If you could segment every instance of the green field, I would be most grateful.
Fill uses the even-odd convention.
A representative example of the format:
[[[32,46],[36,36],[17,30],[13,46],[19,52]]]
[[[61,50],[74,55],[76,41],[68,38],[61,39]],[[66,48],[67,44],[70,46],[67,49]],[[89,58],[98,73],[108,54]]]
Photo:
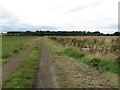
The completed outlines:
[[[23,50],[30,45],[31,42],[36,38],[38,37],[26,36],[3,36],[2,39],[2,59],[3,63],[7,62],[7,60],[11,57],[15,56],[17,54],[21,51]]]

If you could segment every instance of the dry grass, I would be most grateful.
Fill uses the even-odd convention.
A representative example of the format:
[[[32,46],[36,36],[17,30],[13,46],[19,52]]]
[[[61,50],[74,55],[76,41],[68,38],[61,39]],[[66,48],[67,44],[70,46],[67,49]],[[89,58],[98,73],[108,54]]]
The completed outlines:
[[[107,60],[109,62],[115,62],[115,60],[117,57],[117,56],[111,53],[106,54],[96,53],[94,54],[87,54],[86,57],[90,59],[95,58],[100,58],[102,60]]]
[[[120,51],[119,52],[120,47],[119,42],[120,44],[120,38],[119,38],[116,36],[57,36],[59,37],[54,36],[53,37],[49,37],[53,40],[60,43],[66,47],[71,47],[75,49],[80,51],[84,48],[88,48],[88,50],[86,51],[89,56],[89,53],[92,57],[96,57],[106,60],[110,61],[114,61],[119,57]]]
[[[61,52],[67,48],[71,48],[77,51],[79,51],[79,49],[78,48],[74,46],[70,46],[68,45],[62,46],[59,44],[48,39],[47,40],[48,45],[52,52],[53,58],[53,63],[56,70],[57,77],[59,82],[60,87],[67,88],[101,88],[105,87],[103,88],[117,87],[118,85],[118,78],[116,74],[106,73],[99,73],[96,69],[89,67],[89,66],[78,61],[73,59],[73,58],[68,57],[64,56],[61,56],[58,54],[55,53]],[[101,57],[102,55],[98,53],[96,53],[96,57]],[[86,57],[91,58],[94,56],[91,54],[90,54]],[[112,56],[111,57],[114,59]],[[88,54],[87,52],[86,54]],[[107,55],[106,57],[108,57]]]

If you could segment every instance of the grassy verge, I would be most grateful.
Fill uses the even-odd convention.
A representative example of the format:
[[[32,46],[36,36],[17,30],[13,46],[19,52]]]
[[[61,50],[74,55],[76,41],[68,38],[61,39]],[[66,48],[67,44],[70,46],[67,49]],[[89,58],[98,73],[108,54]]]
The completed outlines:
[[[60,56],[61,55],[62,57],[62,55],[70,57],[78,61],[82,61],[81,62],[86,64],[97,69],[98,71],[103,72],[108,72],[116,74],[118,74],[118,63],[116,62],[108,62],[107,60],[103,60],[99,58],[87,58],[85,54],[81,52],[76,51],[72,49],[68,48],[69,49],[66,49],[62,52],[58,52],[57,55]]]
[[[80,58],[85,57],[85,54],[81,52],[76,51],[70,48],[65,49],[63,52],[59,52],[56,54],[61,55],[59,54],[64,55],[66,55],[75,59],[76,59]]]
[[[112,71],[116,70],[119,69],[115,66],[116,68],[113,69],[111,63],[112,65],[112,62],[107,61],[103,62],[102,60],[98,58],[94,58],[93,55],[89,58],[87,54],[81,51],[76,48],[68,46],[63,46],[65,45],[60,44],[49,39],[46,40],[47,44],[49,47],[52,53],[53,60],[53,64],[56,72],[56,76],[58,77],[59,86],[63,88],[83,88],[81,87],[86,88],[94,86],[92,87],[97,87],[97,83],[99,84],[100,82],[105,83],[105,81],[102,81],[102,78],[105,77],[110,78],[108,79],[112,82],[115,82],[111,84],[110,82],[110,85],[116,85],[117,81],[116,79],[117,75],[118,74],[112,74],[114,73]],[[93,67],[95,67],[97,70],[97,66],[93,65],[97,63],[99,65],[99,69],[98,71],[92,68]],[[106,67],[110,68],[108,71],[105,69],[105,64],[106,66]],[[97,71],[104,72],[106,72],[104,73],[100,73]],[[95,61],[92,59],[98,59],[98,61],[95,60]],[[114,65],[118,64],[117,63],[113,63],[113,64]],[[109,82],[106,82],[106,86],[108,83]],[[90,80],[89,82],[89,76],[90,78],[91,76]],[[108,66],[106,65],[109,65],[110,63],[110,66]],[[104,69],[102,67],[103,65]],[[99,63],[100,60],[100,65]],[[109,73],[110,72],[112,72],[112,73]],[[106,81],[106,78],[105,79]]]
[[[89,66],[95,68],[101,73],[109,72],[114,74],[118,74],[119,66],[118,67],[118,62],[115,61],[117,60],[112,60],[112,62],[108,60],[105,60],[105,58],[99,57],[99,58],[93,55],[90,56],[92,57],[88,57],[88,54],[84,53],[83,52],[76,49],[77,48],[72,48],[68,46],[67,48],[62,49],[60,49],[64,47],[60,46],[62,47],[60,48],[57,48],[60,47],[59,43],[58,46],[55,42],[51,41],[50,42],[54,43],[57,47],[56,49],[55,47],[55,51],[53,47],[55,45],[53,45],[49,43],[51,45],[49,45],[52,51],[54,52],[52,53],[58,56],[67,56],[73,58],[73,59],[79,61],[77,62],[81,62],[88,65]]]
[[[33,49],[29,55],[21,64],[17,69],[12,75],[10,79],[3,84],[3,88],[31,88],[32,87],[36,72],[37,72],[37,70],[40,58],[40,44],[41,43],[37,44],[37,46]]]
[[[98,57],[92,54],[91,53],[91,57],[88,57],[88,54],[84,53],[81,51],[74,49],[76,48],[72,48],[69,46],[67,46],[67,48],[60,52],[56,52],[56,55],[61,56],[67,56],[72,58],[85,64],[87,64],[87,65],[95,68],[102,73],[104,72],[108,72],[116,74],[118,74],[118,68],[119,70],[118,62],[116,62],[120,60],[115,60],[113,59],[117,59],[112,57],[111,58],[107,59],[109,58],[103,58],[101,54],[101,57]],[[64,42],[61,41],[57,42],[64,46]],[[113,60],[111,60],[112,58]]]
[[[117,63],[112,63],[105,60],[102,60],[98,58],[93,58],[87,61],[86,59],[86,61],[84,60],[86,64],[87,64],[92,67],[95,67],[98,71],[103,72],[108,72],[116,74],[118,74],[118,68],[119,68]]]

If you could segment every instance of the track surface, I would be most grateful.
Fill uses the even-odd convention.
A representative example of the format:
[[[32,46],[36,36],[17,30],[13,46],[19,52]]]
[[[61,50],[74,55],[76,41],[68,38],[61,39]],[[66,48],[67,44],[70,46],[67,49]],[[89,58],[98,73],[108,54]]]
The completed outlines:
[[[32,87],[37,88],[58,88],[58,84],[56,80],[56,77],[54,72],[52,63],[51,58],[50,52],[49,51],[45,44],[44,40],[42,43],[43,43],[42,46],[41,56],[40,63],[38,70],[38,73],[36,78],[35,85]]]
[[[55,60],[55,64],[57,68],[57,72],[59,68],[60,69],[61,69],[63,70],[59,72],[62,73],[66,73],[62,75],[63,76],[61,77],[66,76],[64,80],[62,80],[62,79],[59,75],[59,79],[58,80],[63,82],[60,83],[64,86],[61,87],[67,87],[71,88],[71,84],[73,87],[86,88],[116,88],[118,87],[118,83],[117,83],[118,81],[117,74],[115,78],[115,75],[108,75],[110,76],[104,74],[100,74],[96,69],[88,67],[89,66],[82,64],[84,63],[79,63],[73,59],[68,57],[59,57]]]
[[[46,46],[44,41],[42,41],[42,49],[40,59],[40,63],[38,68],[38,72],[35,79],[35,84],[34,82],[33,88],[58,88],[58,84],[56,78],[56,76],[54,72],[52,63],[51,58],[50,52],[49,51],[47,47]],[[12,58],[6,63],[2,65],[2,82],[4,82],[8,80],[13,72],[14,72],[23,60],[25,60],[25,59],[29,54],[33,48],[34,48],[36,44],[36,39],[29,47],[14,57]]]
[[[4,81],[8,80],[11,75],[16,69],[21,62],[28,56],[30,52],[35,46],[35,41],[33,41],[33,43],[26,49],[20,53],[16,56],[12,58],[6,63],[2,65],[2,82],[6,82]]]

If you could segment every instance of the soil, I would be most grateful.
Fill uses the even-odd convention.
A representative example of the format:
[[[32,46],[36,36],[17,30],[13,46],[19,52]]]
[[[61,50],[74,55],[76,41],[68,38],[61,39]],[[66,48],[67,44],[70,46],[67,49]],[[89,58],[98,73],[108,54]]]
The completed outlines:
[[[57,71],[59,71],[57,75],[59,77],[58,79],[59,82],[61,82],[62,87],[69,87],[69,88],[73,87],[86,88],[117,88],[118,86],[118,79],[117,75],[113,75],[108,73],[109,74],[103,74],[99,73],[96,69],[92,68],[91,68],[88,66],[79,62],[79,63],[73,59],[68,57],[59,57],[55,59],[54,64],[56,67]],[[64,79],[64,81],[60,81],[62,80],[61,76],[59,76],[59,72],[61,73],[60,69],[61,70],[62,68],[62,73],[66,73],[67,76],[63,75],[65,74],[62,75],[65,76]],[[66,86],[65,85],[66,83]]]
[[[36,78],[35,83],[33,86],[33,88],[58,88],[58,83],[57,82],[55,73],[53,67],[52,63],[51,56],[50,52],[45,44],[45,42],[43,41],[41,53],[41,57],[39,66],[38,71]]]

